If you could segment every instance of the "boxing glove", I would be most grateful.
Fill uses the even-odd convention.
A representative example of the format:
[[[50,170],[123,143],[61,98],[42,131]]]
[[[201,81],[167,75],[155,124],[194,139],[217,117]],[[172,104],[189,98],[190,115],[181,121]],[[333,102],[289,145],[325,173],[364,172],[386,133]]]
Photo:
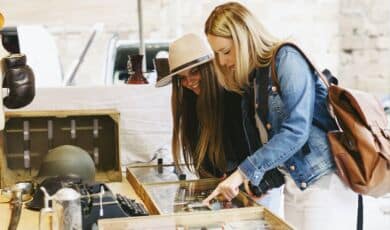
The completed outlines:
[[[8,88],[8,95],[2,100],[5,106],[11,109],[15,109],[23,107],[29,104],[33,99],[35,95],[35,81],[33,72],[30,67],[26,65],[26,56],[23,54],[12,54],[4,58],[3,63],[3,71],[4,77],[3,84],[3,88]]]

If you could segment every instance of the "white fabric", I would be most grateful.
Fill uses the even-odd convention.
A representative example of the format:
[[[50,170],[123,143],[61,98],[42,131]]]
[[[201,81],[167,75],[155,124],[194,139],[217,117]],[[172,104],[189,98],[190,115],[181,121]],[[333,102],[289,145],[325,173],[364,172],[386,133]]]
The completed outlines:
[[[170,145],[172,127],[170,99],[171,91],[171,87],[157,88],[150,84],[148,85],[125,85],[90,87],[70,87],[48,88],[37,88],[35,97],[31,104],[19,110],[65,110],[104,109],[117,109],[120,113],[120,124],[119,137],[122,165],[126,165],[138,161],[150,161],[158,148]],[[172,153],[168,150],[168,154]]]
[[[256,202],[264,206],[270,210],[271,212],[275,214],[281,218],[284,216],[282,208],[282,194],[283,186],[281,187],[272,189],[269,191],[268,191],[266,195]]]
[[[25,54],[27,58],[27,63],[32,69],[34,73],[35,77],[35,83],[36,87],[50,87],[61,86],[62,82],[62,78],[61,67],[57,47],[53,37],[51,35],[43,26],[39,25],[22,25],[17,27],[18,37],[19,41],[19,45],[21,53]]]
[[[284,192],[284,213],[286,221],[295,227],[300,230],[311,230],[315,229],[322,230],[352,230],[356,229],[357,206],[357,195],[344,185],[335,173],[328,174],[320,178],[318,182],[311,185],[306,190],[302,191],[297,187],[291,176],[287,172],[286,177],[286,182]]]

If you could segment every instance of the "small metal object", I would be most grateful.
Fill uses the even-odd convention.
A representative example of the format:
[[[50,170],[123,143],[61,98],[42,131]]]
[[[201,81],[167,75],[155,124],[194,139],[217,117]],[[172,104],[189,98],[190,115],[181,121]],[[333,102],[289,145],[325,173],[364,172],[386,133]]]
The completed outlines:
[[[96,165],[100,164],[99,163],[99,149],[98,145],[99,129],[99,120],[97,119],[93,119],[93,156],[95,164]]]
[[[189,208],[192,209],[200,209],[204,208],[206,209],[210,209],[210,206],[206,204],[204,204],[200,202],[196,202],[194,203],[190,203],[186,206]]]
[[[49,119],[47,124],[48,126],[47,125],[48,133],[48,149],[54,148],[53,147],[53,120],[51,120]]]
[[[11,216],[8,228],[8,230],[16,230],[20,219],[21,214],[22,202],[22,192],[20,191],[13,190],[12,193],[12,198],[10,202]]]
[[[54,229],[54,221],[55,213],[51,206],[50,208],[49,205],[49,199],[51,198],[49,194],[48,194],[46,190],[42,185],[40,188],[42,191],[44,195],[44,207],[40,210],[39,229],[40,230],[50,230]]]
[[[20,219],[22,206],[22,202],[31,199],[31,198],[33,191],[33,186],[31,182],[18,182],[10,188],[5,189],[1,192],[5,191],[12,196],[11,197],[10,204],[11,212],[11,216],[8,228],[8,230],[16,230]]]
[[[102,217],[104,215],[103,206],[103,196],[105,192],[104,188],[102,185],[101,187],[99,196],[100,200],[100,208],[99,215]]]
[[[30,152],[30,128],[29,121],[23,121],[23,150],[24,164],[24,168],[28,169],[29,167],[30,169],[30,163],[31,159]]]
[[[157,168],[158,166],[157,170],[158,168],[158,173],[161,174],[163,173],[163,158],[158,158],[157,163]]]
[[[71,126],[70,133],[73,144],[74,143],[76,142],[76,134],[77,136],[76,131],[76,122],[73,118],[71,121]]]
[[[186,174],[185,173],[181,173],[179,176],[179,180],[186,180]]]
[[[63,188],[59,189],[53,197],[52,195],[53,203],[53,207],[55,214],[56,212],[56,217],[58,221],[58,226],[65,230],[82,230],[82,217],[80,195],[78,192],[71,188]]]

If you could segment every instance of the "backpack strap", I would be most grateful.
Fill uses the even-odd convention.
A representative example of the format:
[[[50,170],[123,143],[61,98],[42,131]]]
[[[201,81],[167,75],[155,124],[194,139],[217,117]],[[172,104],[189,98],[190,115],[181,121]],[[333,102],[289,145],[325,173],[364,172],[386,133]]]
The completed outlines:
[[[307,56],[295,43],[289,42],[282,42],[274,49],[270,65],[271,67],[272,84],[277,90],[280,95],[280,85],[277,77],[276,68],[276,57],[279,50],[284,46],[288,45],[293,47],[300,52],[300,53],[306,60],[311,68],[316,72],[327,88],[329,88],[330,85],[328,80],[327,77],[325,77],[323,73],[319,71]]]

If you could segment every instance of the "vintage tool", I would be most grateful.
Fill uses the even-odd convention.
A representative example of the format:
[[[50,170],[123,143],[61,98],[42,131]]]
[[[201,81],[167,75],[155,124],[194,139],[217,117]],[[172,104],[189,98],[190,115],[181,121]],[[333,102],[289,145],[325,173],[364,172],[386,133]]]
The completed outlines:
[[[40,210],[39,229],[40,230],[52,230],[54,227],[54,223],[55,213],[51,206],[50,208],[49,205],[49,199],[50,195],[49,195],[46,190],[43,186],[39,188],[41,189],[41,190],[44,194],[44,207]]]
[[[34,192],[33,185],[31,182],[18,182],[10,188],[6,188],[1,191],[1,194],[7,197],[8,196],[10,200],[9,200],[11,211],[11,215],[8,230],[16,230],[20,219],[22,206],[22,202],[30,200],[32,196],[33,190]]]
[[[60,190],[65,188],[72,189],[80,194],[80,201],[82,221],[82,229],[90,230],[94,224],[96,224],[99,219],[147,215],[148,213],[142,204],[140,204],[126,197],[119,194],[115,197],[110,189],[103,183],[84,183],[80,177],[55,177],[47,178],[40,184],[40,188],[44,187],[47,192],[45,196],[42,189],[37,191],[32,202],[26,204],[26,207],[33,210],[41,210],[41,217],[43,229],[56,229],[52,222],[58,223],[58,212],[54,203],[51,208],[46,203],[46,196],[48,201],[54,199],[56,195],[50,196],[50,194],[57,194]]]
[[[117,200],[123,210],[127,215],[132,216],[145,216],[149,215],[143,205],[138,203],[133,200],[119,194],[116,194]]]
[[[99,212],[101,218],[104,214],[103,207],[103,196],[105,192],[104,188],[105,187],[101,186],[99,197],[100,199],[100,210]]]
[[[12,191],[19,191],[23,192],[21,194],[22,202],[25,202],[31,199],[34,191],[34,186],[32,182],[28,181],[24,182],[18,182],[12,186],[11,187],[7,187],[3,189],[0,189],[1,193],[2,201],[3,199],[2,203],[7,203],[11,201],[12,197]]]
[[[81,208],[80,193],[71,188],[62,188],[57,191],[52,197],[47,193],[45,188],[42,185],[41,188],[45,195],[45,207],[47,201],[52,200],[53,211],[54,215],[52,226],[53,229],[68,230],[82,230],[82,215]],[[43,216],[46,210],[41,210],[41,214],[43,211]]]

